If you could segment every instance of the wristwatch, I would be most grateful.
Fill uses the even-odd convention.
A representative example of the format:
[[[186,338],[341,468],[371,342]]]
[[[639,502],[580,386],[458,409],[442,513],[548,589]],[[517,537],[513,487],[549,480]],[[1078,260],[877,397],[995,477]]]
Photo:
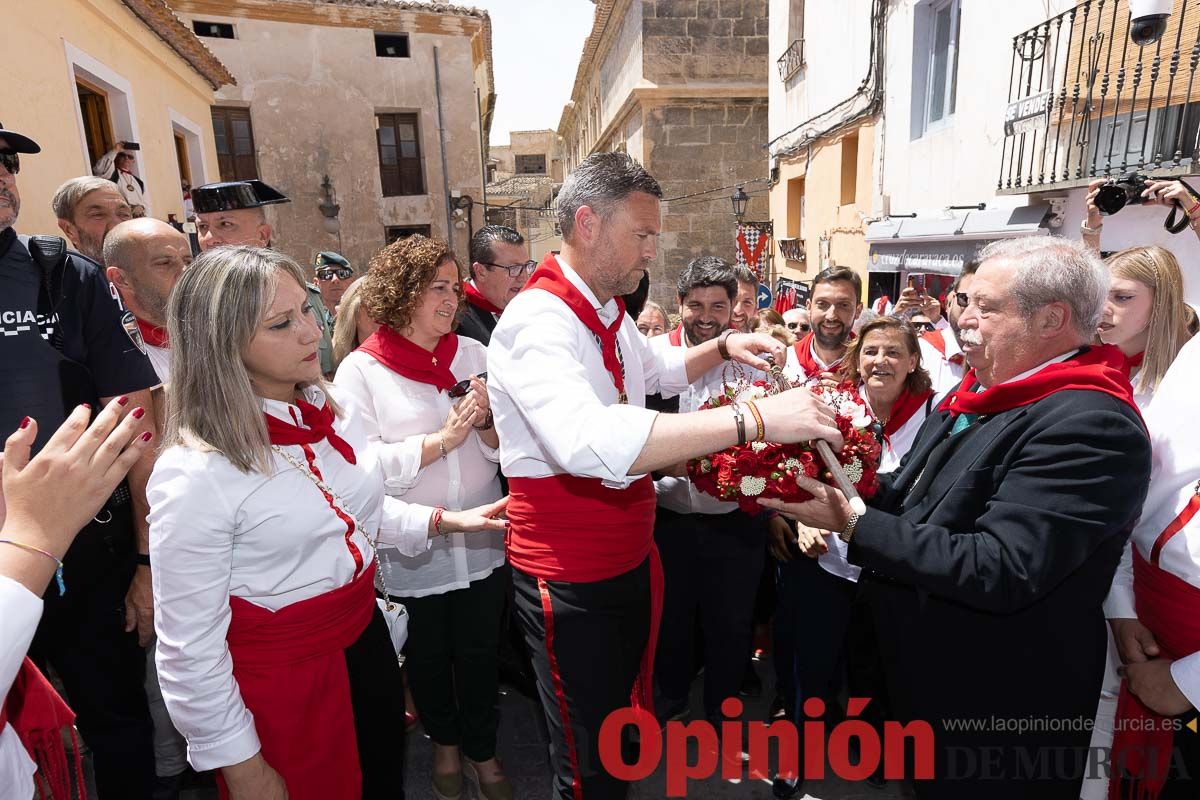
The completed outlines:
[[[838,535],[839,539],[845,543],[849,544],[860,518],[858,513],[851,511],[844,528]]]
[[[136,561],[137,565],[149,567],[151,566],[151,560],[149,554],[136,553]]]
[[[731,329],[727,329],[717,339],[719,355],[721,355],[722,359],[727,361],[731,359],[731,356],[728,350],[727,343],[727,339],[737,331]]]

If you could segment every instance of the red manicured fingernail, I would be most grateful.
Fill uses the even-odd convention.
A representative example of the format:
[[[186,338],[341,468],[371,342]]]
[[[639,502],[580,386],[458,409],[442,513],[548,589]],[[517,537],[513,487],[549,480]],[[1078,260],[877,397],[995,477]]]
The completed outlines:
[[[19,425],[20,430],[26,429],[32,421],[32,420],[29,416],[25,416]]]
[[[82,407],[90,411],[92,407],[89,403],[82,403],[81,406]]]
[[[135,419],[141,419],[145,414],[145,409],[141,407],[137,407],[131,412],[131,416]]]
[[[117,402],[120,406],[124,406],[128,403],[129,399],[127,396],[122,396],[117,399]]]
[[[149,442],[153,437],[152,432],[147,431],[140,435],[141,441],[145,442]]]

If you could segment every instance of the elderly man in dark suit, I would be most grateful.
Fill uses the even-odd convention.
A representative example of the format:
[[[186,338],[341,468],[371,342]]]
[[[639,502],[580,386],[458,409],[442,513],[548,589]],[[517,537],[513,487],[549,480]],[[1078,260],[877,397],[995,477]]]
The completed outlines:
[[[488,225],[475,232],[471,242],[471,255],[470,278],[463,286],[467,304],[457,330],[457,334],[477,340],[486,346],[503,310],[524,286],[537,264],[529,258],[528,246],[520,233],[511,228],[498,225]]]
[[[762,503],[849,542],[849,559],[864,568],[860,587],[870,608],[886,674],[890,712],[901,721],[926,720],[935,732],[934,779],[915,783],[920,799],[1077,799],[1082,775],[1106,757],[1086,752],[1104,666],[1106,635],[1101,605],[1146,494],[1151,461],[1150,445],[1116,352],[1090,346],[1109,283],[1103,263],[1075,243],[1056,238],[1029,237],[986,246],[960,324],[963,350],[972,369],[935,415],[929,417],[900,469],[887,477],[867,513],[857,516],[839,492],[815,481],[803,484],[816,498],[802,504]]]

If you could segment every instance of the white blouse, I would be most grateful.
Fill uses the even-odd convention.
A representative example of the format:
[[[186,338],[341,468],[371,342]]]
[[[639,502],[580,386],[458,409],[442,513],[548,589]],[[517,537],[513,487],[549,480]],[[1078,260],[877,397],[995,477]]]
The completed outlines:
[[[930,376],[933,389],[936,407],[945,396],[960,384],[967,369],[966,363],[954,363],[950,359],[963,353],[955,336],[950,329],[936,331],[944,340],[945,356],[923,337],[918,339],[923,367]]]
[[[627,313],[616,335],[624,367],[627,404],[620,404],[612,378],[604,366],[599,340],[560,299],[545,290],[522,291],[510,302],[492,335],[488,349],[489,396],[500,438],[501,463],[506,477],[544,477],[561,473],[596,478],[611,488],[625,488],[643,476],[628,472],[644,447],[657,413],[644,408],[644,395],[660,392],[679,393],[688,386],[683,348],[671,348],[656,354]],[[615,299],[601,305],[579,275],[559,256],[558,261],[565,277],[591,302],[603,324],[613,324],[619,312]]]
[[[424,505],[460,510],[496,501],[503,495],[498,476],[499,451],[487,446],[474,430],[469,433],[463,444],[422,468],[421,460],[424,438],[442,427],[454,401],[432,385],[407,379],[363,351],[354,351],[347,356],[338,369],[335,381],[337,394],[360,423],[382,466],[388,495]],[[384,582],[391,595],[421,597],[467,587],[472,582],[486,577],[505,562],[504,533],[499,532],[455,533],[436,538],[429,550],[413,558],[390,547],[380,547]],[[461,381],[486,370],[486,349],[476,340],[461,336],[449,370]]]
[[[0,576],[0,705],[4,701],[22,665],[37,628],[43,610],[43,601],[18,582],[5,576]],[[5,724],[0,733],[0,800],[29,800],[34,794],[33,776],[36,766],[11,725]]]
[[[188,740],[188,760],[198,771],[238,764],[261,749],[252,718],[239,693],[226,640],[232,595],[273,611],[346,585],[373,561],[373,536],[413,556],[428,550],[431,509],[384,497],[382,471],[359,426],[350,414],[336,423],[337,433],[355,449],[357,464],[351,465],[324,439],[310,446],[316,465],[343,510],[356,520],[355,531],[347,540],[347,527],[312,480],[279,454],[272,451],[273,474],[241,472],[221,454],[177,445],[161,452],[148,484],[150,546],[157,640],[156,661],[164,699],[175,726]],[[265,412],[295,425],[301,412],[291,404],[263,400]],[[303,445],[282,448],[301,464],[306,463]],[[318,407],[325,402],[319,389],[309,388],[305,398]]]

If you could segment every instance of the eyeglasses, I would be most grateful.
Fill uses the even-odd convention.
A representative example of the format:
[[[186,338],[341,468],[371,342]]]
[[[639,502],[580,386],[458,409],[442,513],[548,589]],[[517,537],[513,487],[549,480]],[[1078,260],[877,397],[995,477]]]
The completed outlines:
[[[786,323],[787,328],[790,330],[802,332],[808,332],[811,330],[811,326],[808,324],[802,324],[794,322],[790,323]]]
[[[969,303],[969,296],[964,292],[954,292],[954,298],[955,302],[958,307],[964,309],[968,307]]]
[[[448,392],[448,398],[455,399],[463,397],[471,391],[472,383],[471,379],[466,379],[455,384]],[[486,383],[487,376],[487,372],[483,372],[475,376]]]
[[[501,265],[488,262],[479,262],[487,267],[502,269],[506,271],[510,278],[517,278],[524,274],[528,275],[533,273],[537,266],[537,262],[532,259],[522,264],[507,266],[509,265]]]
[[[0,166],[3,166],[10,174],[15,175],[19,173],[20,169],[20,162],[18,153],[0,153]]]
[[[343,280],[347,279],[354,273],[351,267],[340,266],[338,267],[323,267],[316,270],[315,272],[317,279],[326,281],[333,280],[335,277]]]
[[[911,324],[914,330],[918,333],[933,332],[937,327],[931,322],[913,322]]]

